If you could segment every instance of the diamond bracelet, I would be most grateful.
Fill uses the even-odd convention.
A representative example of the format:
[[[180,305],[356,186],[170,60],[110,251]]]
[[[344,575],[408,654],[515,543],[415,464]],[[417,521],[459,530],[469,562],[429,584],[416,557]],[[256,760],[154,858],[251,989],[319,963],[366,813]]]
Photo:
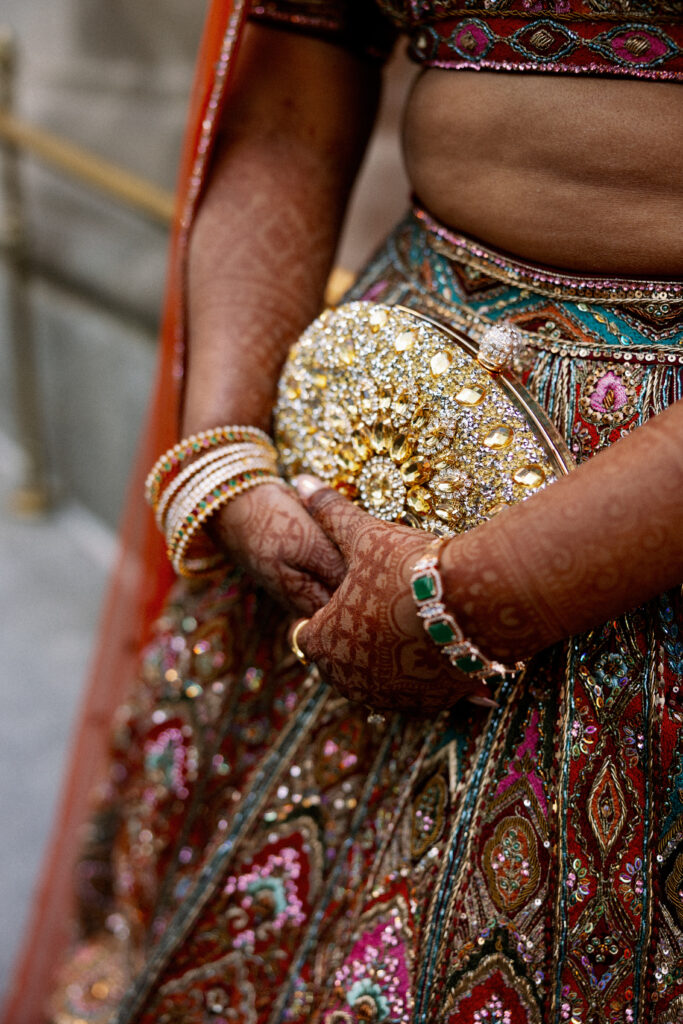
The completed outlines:
[[[464,634],[462,629],[443,602],[443,583],[439,568],[440,552],[447,538],[439,538],[431,544],[425,553],[412,568],[410,585],[417,612],[429,637],[448,659],[453,667],[466,675],[494,681],[523,670],[524,662],[517,662],[513,668],[489,658],[470,640]]]

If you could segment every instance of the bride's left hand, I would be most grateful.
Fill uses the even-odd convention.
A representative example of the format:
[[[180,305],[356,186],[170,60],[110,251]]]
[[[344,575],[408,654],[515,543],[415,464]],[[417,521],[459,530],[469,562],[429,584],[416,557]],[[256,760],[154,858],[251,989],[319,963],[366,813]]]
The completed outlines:
[[[294,482],[309,513],[339,549],[346,564],[346,576],[329,602],[298,630],[297,641],[304,654],[317,665],[324,678],[349,699],[383,710],[416,709],[430,713],[450,706],[465,697],[480,702],[490,701],[490,690],[479,680],[471,680],[457,673],[429,639],[416,612],[410,586],[411,569],[428,547],[431,534],[378,520],[311,477],[300,477]]]

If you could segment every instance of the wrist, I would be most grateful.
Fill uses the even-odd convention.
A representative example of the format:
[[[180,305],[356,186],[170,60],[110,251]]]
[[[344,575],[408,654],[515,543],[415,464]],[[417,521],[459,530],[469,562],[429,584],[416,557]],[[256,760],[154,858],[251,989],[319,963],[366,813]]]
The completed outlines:
[[[410,583],[417,615],[421,619],[426,635],[448,660],[454,670],[468,679],[496,679],[520,670],[524,667],[521,661],[510,667],[494,657],[489,657],[465,632],[461,624],[445,602],[444,585],[440,569],[440,555],[447,541],[438,539],[432,543],[413,566]]]
[[[145,485],[145,496],[154,511],[157,524],[166,538],[168,554],[176,573],[183,575],[200,575],[217,567],[223,560],[221,552],[206,549],[210,538],[205,528],[210,518],[241,494],[270,482],[279,481],[277,470],[277,453],[268,435],[258,428],[240,425],[225,425],[191,435],[181,440],[158,459],[148,475]]]
[[[528,563],[534,560],[534,549],[511,545],[503,520],[519,509],[511,509],[500,514],[498,518],[450,541],[442,553],[441,566],[445,603],[457,611],[458,620],[466,634],[492,657],[508,663],[527,658],[565,636],[566,632],[554,616],[552,608],[541,607],[528,586]]]

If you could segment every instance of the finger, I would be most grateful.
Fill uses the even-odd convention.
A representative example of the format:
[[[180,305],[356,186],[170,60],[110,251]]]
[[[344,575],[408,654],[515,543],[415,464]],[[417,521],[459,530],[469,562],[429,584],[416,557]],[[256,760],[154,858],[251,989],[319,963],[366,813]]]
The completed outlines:
[[[305,561],[299,560],[292,563],[294,567],[309,574],[334,591],[342,583],[346,573],[346,562],[340,551],[317,523],[307,516],[307,520],[311,531],[314,543],[309,556],[307,552]]]
[[[349,558],[352,546],[359,529],[371,518],[368,513],[353,504],[347,499],[312,476],[304,475],[297,477],[292,481],[306,509],[326,534],[338,547],[347,560]]]
[[[325,615],[325,611],[322,607],[304,621],[297,632],[297,642],[300,648],[308,660],[315,660],[315,637],[319,634]],[[296,627],[297,623],[293,625]]]
[[[317,579],[311,577],[309,573],[300,571],[286,565],[278,566],[276,574],[266,583],[266,587],[278,599],[288,605],[290,609],[302,615],[310,616],[327,604],[332,596],[332,591]]]
[[[480,706],[490,708],[499,708],[500,706],[498,702],[493,699],[493,698],[481,695],[475,695],[467,698],[468,702],[476,706]]]
[[[489,686],[486,681],[482,680],[472,688],[466,699],[468,703],[473,705],[491,709],[500,707],[499,703],[493,697]]]
[[[301,585],[289,594],[291,606],[298,612],[309,616],[314,614],[325,606],[331,598],[332,594],[326,587],[317,581],[303,577]]]

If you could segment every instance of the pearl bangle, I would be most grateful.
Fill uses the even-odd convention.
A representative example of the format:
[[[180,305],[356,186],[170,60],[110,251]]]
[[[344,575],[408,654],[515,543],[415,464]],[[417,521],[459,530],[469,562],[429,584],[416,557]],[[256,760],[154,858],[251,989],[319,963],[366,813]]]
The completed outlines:
[[[227,458],[235,459],[249,455],[260,456],[265,450],[261,445],[250,443],[237,443],[213,449],[184,468],[161,492],[155,507],[155,519],[160,530],[164,530],[167,509],[171,500],[187,482],[197,477],[201,471],[207,468],[223,464]]]

